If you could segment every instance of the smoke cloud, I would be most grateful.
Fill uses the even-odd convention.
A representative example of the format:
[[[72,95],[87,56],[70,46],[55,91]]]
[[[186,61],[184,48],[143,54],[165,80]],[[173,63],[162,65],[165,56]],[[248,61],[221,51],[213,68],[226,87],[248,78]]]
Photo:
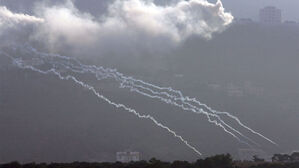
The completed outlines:
[[[98,34],[100,34],[100,23],[98,23],[94,17],[87,13],[82,13],[75,7],[71,1],[67,1],[64,5],[58,6],[48,7],[44,4],[36,5],[38,6],[36,11],[37,15],[44,19],[45,21],[38,29],[38,31],[35,36],[35,39],[43,39],[47,41],[51,46],[60,45],[58,44],[65,43],[71,45],[90,45],[96,42],[98,38]]]
[[[150,49],[171,46],[175,46],[181,43],[189,37],[195,35],[210,39],[213,33],[223,31],[232,22],[233,17],[230,13],[226,13],[221,1],[219,0],[214,4],[210,3],[206,0],[188,0],[190,1],[181,0],[169,5],[163,6],[156,5],[153,1],[147,0],[114,0],[109,6],[106,14],[98,17],[92,16],[91,14],[82,12],[76,8],[72,1],[67,1],[63,4],[51,6],[43,4],[36,4],[35,16],[31,16],[23,14],[17,14],[10,11],[5,7],[0,7],[0,26],[1,32],[6,29],[17,28],[24,25],[33,25],[37,28],[31,32],[30,39],[40,41],[54,48],[58,46],[65,45],[74,47],[91,46],[103,49],[107,48],[112,45],[121,48],[129,48],[133,47]]]
[[[44,21],[43,19],[28,15],[24,14],[20,14],[14,13],[9,10],[5,7],[0,7],[0,27],[7,26],[11,27],[17,24],[24,24],[22,25],[29,24],[42,23]]]
[[[17,31],[22,31],[24,30],[26,26],[31,26],[37,24],[43,23],[44,21],[43,19],[32,16],[31,16],[24,14],[20,14],[14,13],[7,9],[6,7],[0,6],[0,35],[3,35],[4,33],[9,34],[9,33],[5,31],[19,30]]]
[[[44,19],[24,14],[20,14],[11,12],[10,10],[3,6],[0,6],[0,34],[1,46],[13,43],[27,41],[31,35],[33,31],[33,28],[43,23]]]

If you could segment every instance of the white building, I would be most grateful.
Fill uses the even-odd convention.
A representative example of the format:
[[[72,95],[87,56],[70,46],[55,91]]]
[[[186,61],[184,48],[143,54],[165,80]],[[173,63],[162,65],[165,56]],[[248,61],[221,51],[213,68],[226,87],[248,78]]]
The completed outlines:
[[[272,6],[267,6],[269,7],[266,7],[260,10],[259,14],[260,20],[261,23],[270,24],[278,24],[282,23],[282,14],[281,10],[277,8]]]
[[[117,152],[116,155],[116,160],[119,162],[125,163],[133,161],[134,162],[140,161],[140,153],[138,152],[134,152],[127,151],[123,152]]]
[[[229,84],[227,88],[227,92],[228,96],[233,97],[243,97],[244,95],[244,94],[243,90],[239,87],[232,84]]]

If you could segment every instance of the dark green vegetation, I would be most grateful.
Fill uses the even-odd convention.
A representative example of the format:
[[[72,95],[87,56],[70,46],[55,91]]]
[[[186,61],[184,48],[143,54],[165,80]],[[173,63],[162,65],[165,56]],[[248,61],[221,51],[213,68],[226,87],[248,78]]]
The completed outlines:
[[[106,163],[92,163],[84,162],[62,163],[49,163],[51,164],[43,163],[33,163],[21,164],[17,162],[13,162],[5,164],[0,165],[0,168],[299,168],[299,162],[294,162],[282,163],[278,162],[274,163],[266,162],[243,162],[233,161],[230,155],[226,154],[227,155],[218,155],[210,157],[204,159],[200,159],[195,162],[189,163],[191,162],[184,161],[164,162],[153,158],[148,161],[143,161],[126,163],[122,163],[118,162],[112,163],[104,162]]]

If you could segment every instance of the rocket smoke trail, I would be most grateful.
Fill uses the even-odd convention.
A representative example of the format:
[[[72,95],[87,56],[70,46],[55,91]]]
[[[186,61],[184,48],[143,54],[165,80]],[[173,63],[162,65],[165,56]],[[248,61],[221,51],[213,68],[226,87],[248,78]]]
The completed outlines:
[[[231,135],[239,141],[248,145],[250,145],[239,138],[234,134],[237,134],[254,144],[260,146],[256,142],[244,135],[239,131],[234,128],[221,119],[220,115],[224,115],[234,120],[242,127],[248,130],[252,133],[259,136],[273,144],[277,145],[275,142],[258,132],[250,128],[244,124],[236,117],[227,112],[220,112],[213,109],[207,105],[202,103],[194,98],[185,97],[181,91],[175,90],[170,87],[160,87],[153,84],[148,83],[141,80],[135,79],[132,77],[128,77],[120,73],[115,70],[96,66],[85,65],[81,63],[77,60],[73,58],[68,57],[55,54],[50,54],[39,52],[35,49],[27,45],[27,49],[37,55],[41,55],[45,57],[52,57],[62,59],[57,63],[66,67],[70,70],[76,72],[85,73],[90,73],[95,74],[96,78],[99,80],[107,78],[112,78],[120,82],[120,88],[127,88],[131,91],[136,92],[144,96],[160,100],[164,102],[178,107],[186,111],[190,111],[199,114],[203,114],[207,116],[209,122],[214,124],[222,128],[226,132]],[[211,120],[211,117],[218,119]],[[207,111],[203,111],[204,107]]]
[[[240,139],[235,133],[236,133],[258,146],[258,144],[235,129],[223,121],[218,115],[206,112],[201,108],[196,107],[188,103],[179,104],[178,102],[168,98],[164,98],[158,95],[158,93],[155,95],[151,95],[139,89],[137,89],[138,87],[149,90],[150,90],[152,94],[156,92],[148,88],[144,88],[143,86],[135,84],[131,81],[128,80],[134,79],[130,77],[126,77],[120,73],[115,70],[108,69],[104,69],[103,67],[90,66],[84,65],[77,60],[67,57],[63,56],[44,53],[38,52],[33,48],[27,45],[27,50],[21,52],[30,52],[27,54],[34,54],[38,56],[42,56],[44,60],[45,59],[52,64],[58,65],[68,69],[76,73],[85,73],[90,72],[96,75],[96,78],[100,80],[101,79],[110,77],[115,79],[121,83],[120,87],[127,88],[144,96],[155,99],[158,99],[166,103],[180,108],[186,111],[190,111],[199,114],[203,114],[207,117],[209,122],[212,123],[221,128],[227,133],[232,136],[240,142],[245,144],[250,147],[253,147],[248,143]],[[59,60],[53,61],[48,58],[59,58]],[[125,83],[130,84],[134,84],[131,86],[125,85]],[[211,117],[218,119],[216,120],[212,120]],[[165,92],[165,94],[169,94]],[[73,63],[69,62],[72,61]],[[22,48],[17,49],[23,49]]]
[[[27,69],[43,74],[54,74],[60,78],[58,79],[65,80],[71,80],[77,84],[91,91],[99,98],[110,104],[117,108],[121,108],[133,114],[139,118],[142,119],[146,119],[150,120],[157,126],[164,129],[180,140],[182,142],[189,148],[199,155],[203,154],[200,152],[186,140],[181,136],[171,129],[158,121],[153,117],[149,115],[143,115],[139,113],[135,110],[122,104],[119,104],[112,101],[103,95],[102,95],[98,92],[96,90],[93,86],[87,84],[82,81],[79,80],[75,77],[71,75],[64,76],[53,68],[49,70],[44,71],[34,67],[30,65],[24,65],[24,62],[20,59],[16,59],[7,55],[8,56],[13,59],[14,64],[18,66],[19,68],[23,69]]]
[[[119,0],[109,4],[106,14],[102,16],[98,19],[90,14],[80,11],[72,1],[68,1],[64,4],[55,6],[48,6],[47,3],[38,5],[34,16],[20,13],[14,13],[4,6],[0,6],[0,39],[3,39],[3,47],[12,41],[20,44],[19,39],[26,39],[35,43],[41,43],[50,48],[54,49],[58,46],[68,46],[73,49],[79,49],[83,46],[88,46],[88,49],[97,49],[97,51],[108,49],[107,45],[116,43],[116,46],[127,47],[127,40],[130,39],[129,49],[131,45],[135,48],[150,48],[154,51],[160,51],[161,48],[170,48],[178,46],[194,35],[210,39],[214,33],[224,31],[233,21],[233,17],[230,13],[226,12],[221,1],[219,0],[215,3],[211,3],[206,0],[191,0],[187,1],[181,0],[175,2],[170,5],[160,6],[155,4],[154,1],[138,0],[129,0],[123,1]],[[247,145],[252,148],[261,146],[246,134],[257,136],[277,146],[275,142],[244,124],[239,118],[227,112],[216,111],[207,105],[194,98],[183,95],[183,93],[170,87],[161,87],[123,74],[114,69],[105,68],[101,66],[87,65],[82,63],[77,59],[56,54],[51,54],[40,52],[28,45],[19,45],[15,44],[7,48],[0,49],[0,55],[5,55],[12,59],[14,64],[21,69],[27,69],[47,75],[53,74],[62,80],[70,80],[95,94],[100,99],[117,108],[120,108],[137,116],[138,118],[150,120],[157,126],[167,131],[196,153],[202,155],[199,151],[181,136],[167,126],[160,122],[150,115],[144,115],[131,108],[126,105],[117,103],[109,99],[100,93],[96,85],[85,78],[91,76],[99,81],[108,79],[116,82],[121,89],[126,89],[133,93],[136,93],[150,99],[154,99],[180,109],[184,112],[191,112],[197,114],[204,115],[209,123],[215,125],[234,138],[239,142]],[[140,40],[147,40],[146,46],[140,42]]]
[[[212,123],[221,128],[240,142],[252,147],[250,143],[259,146],[256,142],[243,134],[239,131],[228,124],[221,118],[222,114],[237,122],[242,127],[248,130],[252,133],[259,136],[277,146],[277,144],[263,135],[253,130],[244,124],[236,117],[227,112],[219,112],[193,98],[185,97],[181,91],[175,90],[170,87],[161,87],[130,77],[128,77],[113,69],[105,68],[99,66],[85,65],[80,62],[76,59],[55,54],[49,54],[40,52],[27,45],[25,46],[15,46],[11,48],[16,52],[20,50],[30,56],[29,60],[33,57],[41,63],[39,64],[50,64],[53,68],[48,71],[44,71],[35,67],[35,66],[29,64],[24,61],[11,57],[19,68],[26,69],[30,69],[37,72],[45,74],[49,74],[51,73],[56,75],[63,80],[71,80],[80,85],[90,90],[99,98],[118,108],[122,108],[131,113],[135,114],[137,117],[150,120],[160,127],[165,129],[183,142],[188,147],[198,154],[201,154],[196,148],[191,145],[181,136],[176,134],[173,130],[157,121],[156,119],[149,115],[142,115],[133,109],[121,104],[115,103],[99,93],[93,86],[85,83],[74,76],[70,75],[64,76],[59,72],[59,68],[62,68],[76,74],[84,74],[91,73],[99,80],[111,78],[120,83],[120,88],[126,88],[131,91],[153,99],[158,99],[163,102],[180,108],[184,110],[199,114],[204,114],[210,123]]]

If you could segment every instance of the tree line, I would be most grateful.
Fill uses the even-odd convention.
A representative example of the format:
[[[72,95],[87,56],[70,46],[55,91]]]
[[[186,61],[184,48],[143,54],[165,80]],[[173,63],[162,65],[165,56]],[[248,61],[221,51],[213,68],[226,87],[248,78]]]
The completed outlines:
[[[223,155],[218,155],[210,157],[203,159],[199,159],[196,161],[191,163],[186,161],[180,161],[166,162],[153,158],[148,161],[142,161],[126,163],[117,162],[113,163],[106,162],[100,163],[77,162],[69,163],[33,163],[21,164],[17,162],[12,162],[0,165],[0,168],[299,168],[299,162],[261,162],[249,161],[251,162],[246,161],[242,162],[243,161],[233,161],[233,160],[230,154],[221,154]]]

